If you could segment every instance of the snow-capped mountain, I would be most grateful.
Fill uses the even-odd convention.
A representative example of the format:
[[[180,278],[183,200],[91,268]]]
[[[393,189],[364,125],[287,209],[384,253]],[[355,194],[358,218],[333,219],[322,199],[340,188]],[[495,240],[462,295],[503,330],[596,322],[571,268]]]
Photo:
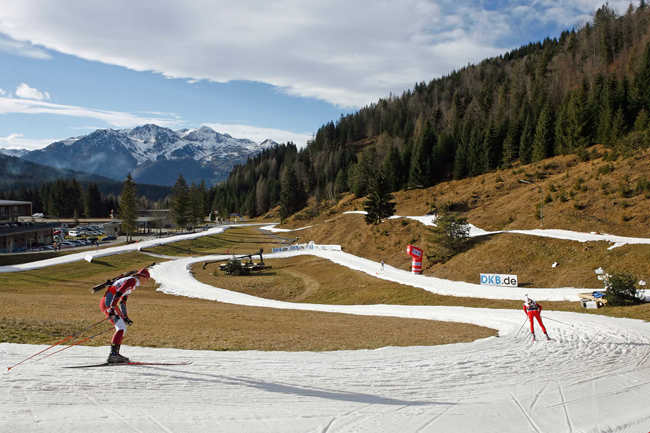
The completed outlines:
[[[8,156],[21,157],[28,153],[30,151],[26,149],[8,149],[0,148],[0,154],[6,155]]]
[[[128,129],[117,130],[107,129],[97,130],[85,136],[71,138],[53,143],[43,149],[27,153],[21,158],[34,162],[59,168],[73,169],[98,174],[122,181],[129,172],[138,183],[173,185],[181,173],[188,183],[205,181],[210,185],[226,178],[235,165],[244,163],[248,157],[257,153],[266,148],[278,144],[270,139],[258,144],[248,139],[238,139],[226,134],[221,134],[206,126],[195,129],[183,129],[176,131],[150,124]]]

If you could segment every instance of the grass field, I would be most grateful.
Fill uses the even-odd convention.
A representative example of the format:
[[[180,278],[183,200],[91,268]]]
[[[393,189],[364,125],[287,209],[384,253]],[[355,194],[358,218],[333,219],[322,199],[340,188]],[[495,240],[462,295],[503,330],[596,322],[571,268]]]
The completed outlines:
[[[272,269],[258,275],[244,276],[229,276],[218,270],[218,263],[208,264],[204,270],[201,262],[192,267],[194,277],[207,284],[260,297],[291,302],[300,302],[322,304],[359,305],[382,304],[456,306],[463,306],[477,308],[522,309],[522,302],[518,300],[499,300],[448,296],[434,294],[421,289],[375,278],[367,274],[349,269],[320,258],[311,256],[300,256],[287,259],[266,260],[266,263],[272,265]],[[586,310],[577,302],[558,302],[542,301],[543,307],[550,310],[568,311],[650,320],[650,303],[635,306],[621,307],[607,307],[596,310]]]
[[[472,325],[464,324],[380,317],[371,317],[326,313],[247,307],[167,295],[155,291],[152,281],[146,283],[129,297],[129,315],[136,322],[128,331],[124,344],[157,347],[216,350],[336,350],[408,345],[431,345],[468,341],[496,334],[493,330]],[[151,264],[151,257],[138,252],[106,257],[89,263],[83,261],[20,273],[0,274],[0,341],[19,343],[50,343],[79,330],[103,318],[98,308],[101,294],[92,295],[88,288],[121,272]],[[270,236],[257,235],[257,230],[243,227],[240,232],[243,242],[235,247],[234,231],[196,243],[171,248],[203,248],[206,253],[223,252],[223,248],[245,252],[249,246],[266,245],[263,240],[273,240]],[[109,345],[111,328],[106,324],[107,333],[91,341],[91,345]],[[216,245],[216,251],[210,251],[210,244]]]
[[[471,179],[441,183],[433,188],[396,192],[398,215],[424,215],[435,205],[450,204],[474,224],[485,229],[521,229],[542,227],[537,206],[544,195],[544,227],[650,237],[650,192],[637,188],[650,174],[650,150],[631,158],[608,162],[596,154],[590,161],[580,162],[573,156],[562,156],[531,165],[493,172]],[[392,345],[429,345],[473,340],[495,334],[491,330],[470,325],[244,307],[160,294],[150,281],[138,290],[129,302],[129,313],[135,324],[129,331],[124,344],[215,350],[322,350],[371,348]],[[475,239],[469,249],[444,263],[424,262],[425,274],[461,281],[476,282],[481,272],[518,274],[524,294],[526,287],[602,287],[593,272],[594,268],[629,272],[650,281],[650,246],[631,245],[609,250],[606,243],[581,243],[519,235],[505,234]],[[89,294],[88,288],[116,274],[149,264],[153,260],[143,253],[132,253],[106,257],[89,264],[84,261],[33,271],[0,275],[0,341],[27,343],[47,343],[79,330],[101,318],[98,307],[100,296]],[[363,200],[348,195],[332,206],[307,209],[289,220],[288,227],[314,226],[303,231],[278,235],[263,233],[253,227],[236,227],[219,234],[152,248],[151,252],[171,256],[211,254],[250,254],[296,240],[341,245],[345,251],[407,270],[411,259],[404,253],[407,244],[429,247],[427,227],[408,219],[387,220],[376,226],[367,226],[361,215],[343,215],[342,211],[361,209]],[[434,295],[426,291],[388,282],[310,256],[283,260],[267,260],[274,268],[261,275],[246,277],[223,277],[212,263],[205,271],[195,265],[196,277],[218,287],[291,302],[343,304],[373,304],[440,305],[521,309],[521,301],[503,301]],[[650,320],[650,304],[628,307],[608,307],[597,310],[583,310],[577,302],[544,302],[544,308]],[[0,265],[44,258],[36,255],[0,256]],[[107,335],[91,342],[97,345],[108,345],[110,331]],[[544,192],[521,182],[521,178],[534,182]],[[550,268],[556,260],[560,266]]]
[[[147,249],[146,251],[158,254],[172,256],[188,256],[210,254],[245,254],[256,253],[261,247],[267,253],[271,252],[271,248],[288,242],[293,238],[280,236],[261,231],[254,227],[248,226],[233,227],[218,235],[206,236],[159,246]]]

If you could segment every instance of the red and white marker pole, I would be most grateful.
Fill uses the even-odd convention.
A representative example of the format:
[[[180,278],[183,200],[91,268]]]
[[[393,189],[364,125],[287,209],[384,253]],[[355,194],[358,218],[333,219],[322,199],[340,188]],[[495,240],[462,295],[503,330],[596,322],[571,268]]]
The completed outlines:
[[[417,247],[408,244],[406,253],[412,257],[412,272],[415,274],[422,274],[422,264],[423,250]]]

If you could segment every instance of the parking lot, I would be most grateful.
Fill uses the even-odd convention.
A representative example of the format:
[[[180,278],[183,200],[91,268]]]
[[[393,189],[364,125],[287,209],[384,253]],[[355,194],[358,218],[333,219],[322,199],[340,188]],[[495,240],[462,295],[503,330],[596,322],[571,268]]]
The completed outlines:
[[[106,234],[101,224],[93,225],[81,225],[71,228],[65,226],[61,226],[53,228],[54,241],[50,244],[37,244],[25,249],[21,252],[36,252],[45,251],[64,250],[88,247],[96,247],[113,243],[119,241],[115,235]]]

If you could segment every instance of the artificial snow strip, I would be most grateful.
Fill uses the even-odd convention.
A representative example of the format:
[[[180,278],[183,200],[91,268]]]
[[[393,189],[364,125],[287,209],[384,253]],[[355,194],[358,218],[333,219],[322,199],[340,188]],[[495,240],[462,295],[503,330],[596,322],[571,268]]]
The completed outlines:
[[[213,228],[200,232],[142,241],[131,244],[90,251],[86,251],[28,263],[4,266],[0,266],[0,273],[24,271],[83,260],[90,262],[95,258],[135,251],[160,245],[221,233],[233,225],[227,225]],[[556,229],[511,230],[497,231],[486,231],[470,224],[470,237],[475,237],[503,233],[511,233],[585,242],[604,241],[613,243],[611,249],[628,244],[650,244],[650,238],[637,238],[595,233],[587,233]],[[423,216],[407,216],[406,218],[412,219],[429,226],[435,225],[435,215],[425,215]],[[294,229],[281,229],[274,227],[278,224],[271,224],[261,228],[272,232],[288,232],[307,229],[311,226]],[[365,214],[365,211],[348,211],[343,214]],[[235,226],[253,226],[262,224],[239,224]],[[401,218],[399,215],[391,218]]]
[[[86,250],[82,252],[64,255],[49,259],[20,264],[4,266],[0,266],[0,273],[16,272],[43,268],[45,267],[85,260],[89,262],[96,258],[136,251],[157,246],[221,233],[230,226],[220,226],[199,232],[172,236],[141,241],[125,245],[94,250],[90,251]]]
[[[60,430],[63,425],[67,433],[111,433],[126,426],[129,431],[201,432],[214,430],[274,433],[322,432],[339,433],[354,431],[421,433],[429,431],[478,432],[617,432],[646,433],[650,430],[650,412],[645,396],[650,395],[650,324],[639,320],[544,310],[543,317],[552,341],[532,341],[525,314],[520,310],[434,306],[376,305],[331,305],[290,303],[259,298],[210,286],[194,279],[188,270],[192,263],[207,260],[226,260],[228,255],[176,259],[156,265],[149,270],[163,293],[259,307],[471,323],[496,329],[500,335],[472,342],[428,347],[386,347],[374,350],[346,350],[331,352],[285,352],[185,350],[122,346],[124,352],[134,359],[180,365],[142,365],[129,367],[72,369],[62,367],[96,364],[106,356],[106,347],[77,347],[42,362],[27,363],[3,375],[3,391],[0,395],[0,430],[19,433]],[[344,253],[316,249],[272,254],[266,257],[281,258],[301,254],[316,254],[354,269],[372,267],[380,275],[379,264]],[[43,346],[0,343],[0,364],[11,365],[40,350]],[[386,266],[384,273],[402,284],[410,284],[410,278],[427,279]],[[222,329],[206,328],[201,332],[218,339]],[[114,404],[114,395],[128,395],[128,404]],[[474,288],[492,292],[496,287]],[[334,315],[321,320],[337,320]]]

